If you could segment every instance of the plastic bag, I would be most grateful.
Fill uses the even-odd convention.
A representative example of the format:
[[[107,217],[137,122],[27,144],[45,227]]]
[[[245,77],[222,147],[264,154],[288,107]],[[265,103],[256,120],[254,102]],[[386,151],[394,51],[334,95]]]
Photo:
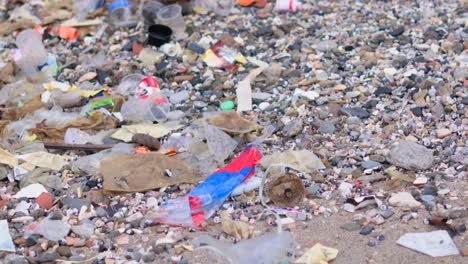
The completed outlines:
[[[262,156],[259,150],[250,144],[239,156],[226,166],[216,171],[194,189],[185,196],[174,199],[166,202],[161,205],[155,216],[154,222],[174,225],[198,227],[201,223],[214,214],[217,209],[221,206],[229,194],[241,183],[253,175],[256,164],[258,163]]]

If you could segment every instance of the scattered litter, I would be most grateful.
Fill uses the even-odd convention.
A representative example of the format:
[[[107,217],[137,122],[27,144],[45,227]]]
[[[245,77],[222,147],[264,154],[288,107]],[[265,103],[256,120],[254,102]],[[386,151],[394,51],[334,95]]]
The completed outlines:
[[[318,243],[312,247],[303,255],[297,260],[296,259],[295,263],[316,264],[326,264],[333,260],[337,257],[339,250],[334,248],[323,246],[322,244]]]
[[[423,233],[409,233],[405,234],[398,239],[397,244],[430,256],[435,257],[443,257],[453,255],[460,255],[459,251],[449,235],[447,231],[441,230],[436,231]]]

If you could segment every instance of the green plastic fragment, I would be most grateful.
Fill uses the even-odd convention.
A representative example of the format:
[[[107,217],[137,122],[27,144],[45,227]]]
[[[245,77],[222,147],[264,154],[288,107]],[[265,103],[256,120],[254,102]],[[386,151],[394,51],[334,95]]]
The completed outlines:
[[[228,111],[233,109],[234,107],[234,102],[229,100],[230,101],[226,101],[222,103],[221,102],[220,108],[224,111]]]

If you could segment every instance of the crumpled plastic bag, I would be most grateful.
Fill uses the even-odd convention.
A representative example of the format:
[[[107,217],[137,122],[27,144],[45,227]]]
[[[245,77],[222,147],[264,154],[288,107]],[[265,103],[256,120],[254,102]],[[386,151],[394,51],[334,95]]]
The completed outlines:
[[[2,120],[12,120],[10,121],[18,120],[24,117],[29,113],[33,113],[37,110],[43,108],[47,107],[46,106],[41,100],[40,96],[34,96],[34,97],[26,101],[23,106],[8,107],[1,110],[0,111]]]
[[[203,179],[196,172],[192,171],[188,164],[181,160],[175,157],[168,157],[159,153],[147,153],[149,154],[127,155],[117,155],[105,160],[101,161],[100,172],[103,176],[104,181],[103,186],[104,191],[111,192],[139,192],[156,189],[182,183],[196,183]]]
[[[324,246],[319,243],[317,243],[311,248],[302,256],[296,261],[293,263],[310,264],[326,264],[330,261],[336,258],[338,253],[338,249],[333,248]]]
[[[234,111],[228,111],[224,112],[221,112],[206,118],[206,122],[211,125],[216,127],[224,131],[229,134],[234,135],[234,136],[249,133],[258,130],[262,128],[261,126],[251,121],[245,119],[236,112]]]
[[[78,128],[83,131],[93,134],[102,130],[107,130],[115,128],[117,126],[118,120],[114,117],[107,115],[105,115],[101,112],[94,112],[88,117],[90,118],[81,117],[72,122],[69,123],[62,127],[45,127],[40,124],[35,128],[30,129],[27,131],[31,134],[36,134],[37,138],[42,141],[47,142],[60,142],[64,140],[65,133],[68,128]]]
[[[306,173],[312,173],[316,171],[321,169],[325,169],[324,165],[318,157],[312,152],[308,150],[299,150],[295,151],[293,150],[289,150],[281,153],[277,152],[267,156],[264,156],[260,162],[260,165],[265,168],[267,168],[272,165],[281,163],[288,164],[292,168],[299,171]]]
[[[248,239],[250,234],[249,228],[249,224],[244,222],[232,220],[229,215],[228,211],[223,211],[220,213],[221,217],[221,221],[222,231],[232,236],[234,236],[238,239]]]

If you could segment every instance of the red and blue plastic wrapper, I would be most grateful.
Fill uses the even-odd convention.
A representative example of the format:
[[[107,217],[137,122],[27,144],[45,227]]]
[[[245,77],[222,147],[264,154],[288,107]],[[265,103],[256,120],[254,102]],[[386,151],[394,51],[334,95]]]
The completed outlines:
[[[223,168],[217,170],[185,196],[170,200],[162,204],[156,213],[154,222],[178,226],[199,227],[207,218],[211,217],[235,188],[254,174],[256,164],[260,161],[262,155],[258,149],[253,145],[249,145],[239,156]]]

